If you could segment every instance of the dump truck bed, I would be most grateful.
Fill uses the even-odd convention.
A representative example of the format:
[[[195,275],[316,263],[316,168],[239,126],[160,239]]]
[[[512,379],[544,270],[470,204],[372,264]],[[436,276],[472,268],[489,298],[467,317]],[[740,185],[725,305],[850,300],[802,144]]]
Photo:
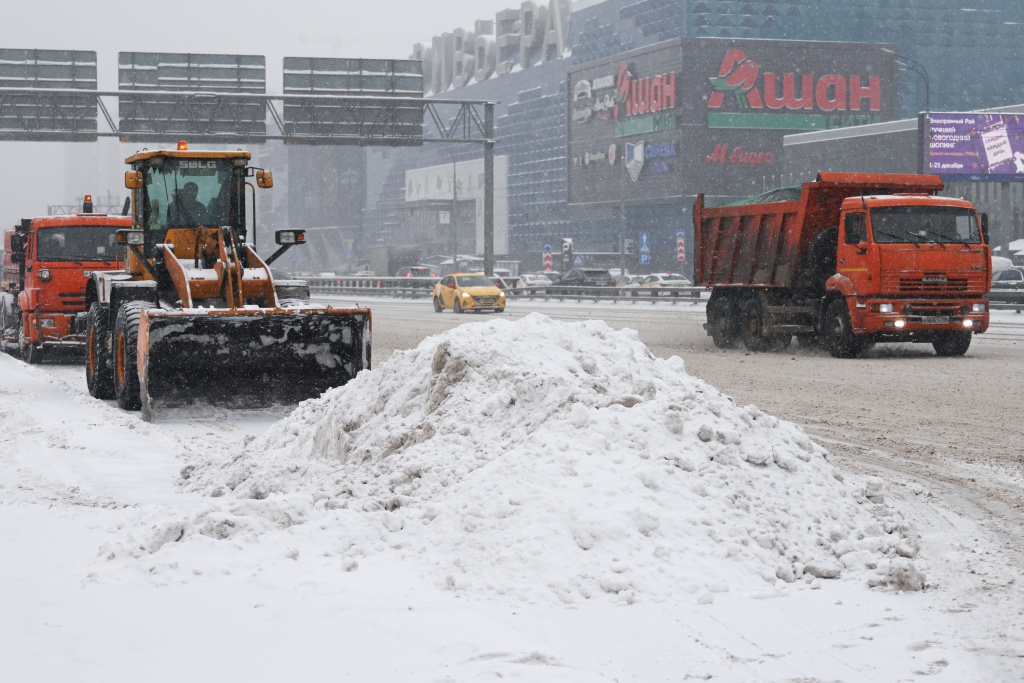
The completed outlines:
[[[816,181],[728,205],[710,208],[704,206],[704,195],[699,195],[694,207],[695,277],[697,284],[709,287],[730,286],[780,288],[792,287],[800,275],[799,269],[810,241],[822,231],[838,224],[841,204],[847,197],[909,193],[933,193],[943,189],[941,178],[931,175],[820,173]]]

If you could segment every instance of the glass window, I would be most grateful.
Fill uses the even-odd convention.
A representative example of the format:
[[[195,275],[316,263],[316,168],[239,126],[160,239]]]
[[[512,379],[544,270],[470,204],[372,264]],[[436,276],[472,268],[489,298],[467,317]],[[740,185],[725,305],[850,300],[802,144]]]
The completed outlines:
[[[863,229],[863,223],[864,213],[852,213],[845,216],[845,243],[851,245],[859,244],[864,241],[866,236]]]
[[[157,156],[145,170],[142,222],[148,231],[162,232],[169,228],[180,227],[192,228],[201,227],[233,226],[243,237],[245,232],[244,199],[245,168],[234,168],[233,159],[181,159]]]
[[[36,260],[41,261],[115,261],[117,257],[116,233],[120,226],[64,226],[60,227],[38,229],[36,237],[37,241]]]
[[[493,282],[484,276],[480,275],[466,275],[458,278],[459,287],[491,287],[495,286]]]
[[[976,244],[981,242],[980,231],[974,211],[964,208],[929,206],[895,206],[872,209],[871,214],[872,231],[876,242],[883,243],[931,243],[948,244],[953,243]]]

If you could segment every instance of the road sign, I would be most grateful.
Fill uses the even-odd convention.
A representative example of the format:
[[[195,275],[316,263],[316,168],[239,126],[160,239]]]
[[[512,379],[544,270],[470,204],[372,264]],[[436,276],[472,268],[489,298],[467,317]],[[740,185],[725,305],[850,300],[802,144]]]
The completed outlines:
[[[545,242],[544,245],[543,251],[548,253],[552,252],[553,248],[551,243],[549,242]]]
[[[686,262],[685,241],[685,232],[682,230],[677,230],[676,234],[677,242],[677,260],[680,262]]]
[[[641,254],[648,254],[649,256],[651,250],[650,245],[650,232],[642,232],[639,234],[640,240],[640,246],[639,250]]]
[[[546,251],[543,256],[543,268],[545,271],[549,271],[553,270],[553,259],[551,251]]]
[[[573,267],[580,267],[584,266],[584,255],[574,255],[573,258]]]

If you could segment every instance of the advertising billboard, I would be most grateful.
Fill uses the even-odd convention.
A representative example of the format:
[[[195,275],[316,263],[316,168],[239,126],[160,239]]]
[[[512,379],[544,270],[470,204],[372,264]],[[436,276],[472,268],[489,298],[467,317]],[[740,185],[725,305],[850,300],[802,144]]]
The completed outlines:
[[[707,38],[693,38],[665,43],[596,64],[581,66],[568,74],[568,126],[569,200],[571,204],[636,203],[689,197],[702,192],[711,196],[736,197],[762,192],[768,176],[780,172],[783,136],[795,132],[839,128],[893,120],[898,114],[896,63],[882,45],[824,42]]]
[[[1024,181],[1024,116],[1012,114],[945,113],[930,112],[926,117],[925,168],[925,172],[937,174],[951,181]]]

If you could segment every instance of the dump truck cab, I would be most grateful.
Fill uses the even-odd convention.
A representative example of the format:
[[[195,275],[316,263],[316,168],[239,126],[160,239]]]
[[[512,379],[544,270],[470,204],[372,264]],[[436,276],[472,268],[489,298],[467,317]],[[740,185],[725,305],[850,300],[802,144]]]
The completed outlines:
[[[894,338],[912,341],[915,334],[931,335],[939,327],[958,326],[967,333],[987,331],[989,321],[987,299],[991,274],[989,249],[984,240],[981,223],[973,205],[965,200],[921,194],[848,197],[842,204],[839,225],[836,272],[826,283],[826,290],[849,301],[851,326],[853,333],[875,335],[876,342]]]
[[[255,189],[273,187],[271,172],[249,166],[251,154],[244,151],[193,151],[182,141],[175,150],[142,151],[126,159],[125,186],[131,190],[132,228],[118,232],[117,239],[128,251],[122,271],[94,272],[87,288],[88,321],[86,379],[92,396],[117,399],[122,409],[142,409],[146,420],[164,408],[210,405],[245,408],[291,405],[346,382],[370,364],[370,312],[365,309],[339,309],[310,305],[305,282],[275,282],[269,265],[289,248],[305,243],[302,230],[278,230],[274,235],[279,248],[265,260],[255,250]]]
[[[5,234],[5,261],[0,297],[0,344],[9,352],[17,351],[26,362],[36,363],[55,351],[83,352],[85,348],[87,277],[92,271],[114,269],[123,264],[125,251],[116,241],[117,232],[132,225],[130,217],[93,213],[92,196],[86,195],[82,212],[68,215],[40,217],[22,220],[15,228]]]

